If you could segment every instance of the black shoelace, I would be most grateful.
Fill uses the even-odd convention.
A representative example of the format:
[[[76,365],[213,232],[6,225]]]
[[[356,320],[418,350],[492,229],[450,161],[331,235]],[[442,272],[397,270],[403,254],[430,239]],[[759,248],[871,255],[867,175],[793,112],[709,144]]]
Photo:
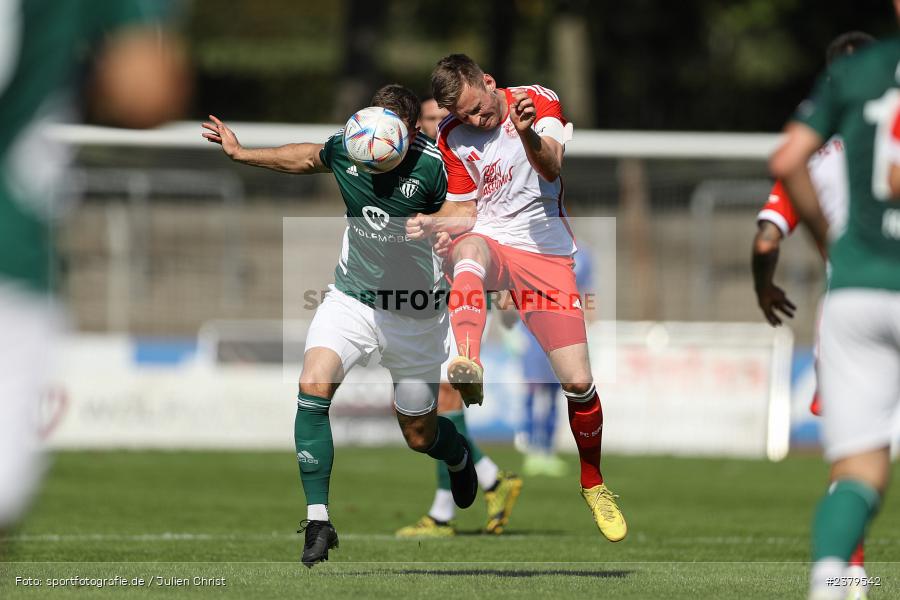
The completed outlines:
[[[302,533],[307,530],[309,535],[307,537],[306,542],[304,547],[307,548],[313,544],[316,540],[319,530],[326,526],[327,523],[323,521],[317,521],[305,519],[300,524],[297,533]]]

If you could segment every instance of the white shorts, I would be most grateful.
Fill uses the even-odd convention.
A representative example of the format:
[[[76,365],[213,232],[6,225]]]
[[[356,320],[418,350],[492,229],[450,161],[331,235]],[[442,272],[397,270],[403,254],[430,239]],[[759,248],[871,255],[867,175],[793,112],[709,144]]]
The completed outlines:
[[[890,446],[894,430],[894,418],[900,399],[900,292],[870,289],[838,289],[828,294],[823,303],[819,338],[818,379],[823,417],[823,442],[826,457],[830,462],[864,452]]]
[[[48,389],[55,344],[62,320],[58,311],[48,297],[26,292],[6,283],[0,283],[0,330],[3,342],[0,346],[0,528],[11,525],[20,517],[43,474],[42,444],[40,437],[40,401]]]
[[[357,364],[366,365],[373,355],[379,355],[381,365],[390,371],[396,386],[400,381],[413,379],[436,386],[439,381],[439,366],[448,357],[449,348],[447,343],[448,319],[446,311],[433,319],[417,319],[370,307],[348,296],[331,285],[322,304],[318,307],[307,334],[306,351],[315,347],[324,347],[332,350],[340,357],[345,375]],[[419,405],[412,407],[397,406],[402,413],[413,416],[430,412],[436,403],[436,398],[432,398],[431,406]]]

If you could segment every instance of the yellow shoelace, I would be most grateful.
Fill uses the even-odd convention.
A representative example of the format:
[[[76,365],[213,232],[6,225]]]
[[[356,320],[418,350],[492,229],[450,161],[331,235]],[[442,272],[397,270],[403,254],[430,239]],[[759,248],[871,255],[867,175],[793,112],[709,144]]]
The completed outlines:
[[[617,511],[614,507],[616,506],[615,499],[619,497],[618,495],[613,493],[607,488],[602,488],[594,499],[591,505],[592,510],[594,510],[599,506],[601,516],[604,520],[609,521],[615,520]]]

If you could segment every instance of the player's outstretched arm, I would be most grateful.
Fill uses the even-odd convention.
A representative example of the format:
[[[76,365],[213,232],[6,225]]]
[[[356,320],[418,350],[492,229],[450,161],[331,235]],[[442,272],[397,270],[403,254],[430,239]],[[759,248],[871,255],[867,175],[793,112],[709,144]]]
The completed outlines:
[[[446,233],[453,236],[459,235],[472,229],[476,223],[477,210],[474,199],[470,201],[445,201],[437,212],[427,215],[421,213],[408,219],[406,225],[406,232],[410,239],[417,240],[441,233]]]
[[[287,173],[300,174],[330,172],[329,168],[321,161],[320,152],[324,148],[322,144],[303,143],[289,144],[272,148],[246,148],[241,145],[233,131],[215,116],[209,115],[211,122],[203,122],[202,127],[208,130],[201,135],[212,143],[219,143],[227,156],[237,162]]]
[[[781,179],[793,203],[800,220],[806,223],[819,247],[827,248],[828,223],[820,207],[808,170],[807,163],[812,154],[822,145],[823,141],[817,132],[803,123],[791,122],[785,129],[785,138],[782,144],[771,157],[769,163],[770,172],[775,177]]]
[[[547,136],[540,136],[532,129],[537,113],[532,99],[523,91],[514,91],[513,96],[513,101],[510,106],[510,116],[523,144],[529,162],[542,178],[549,182],[555,181],[560,176],[563,154],[563,146],[557,141]]]
[[[776,311],[780,311],[789,318],[793,318],[796,307],[787,297],[784,291],[774,284],[773,279],[777,264],[782,234],[776,225],[768,221],[762,220],[754,240],[751,266],[753,275],[754,287],[759,306],[767,320],[773,326],[778,326],[783,323]]]

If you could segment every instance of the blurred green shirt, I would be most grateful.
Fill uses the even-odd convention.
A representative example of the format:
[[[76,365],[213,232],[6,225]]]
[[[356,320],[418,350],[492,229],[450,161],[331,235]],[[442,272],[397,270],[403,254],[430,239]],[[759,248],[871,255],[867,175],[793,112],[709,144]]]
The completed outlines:
[[[846,231],[830,246],[829,255],[832,268],[829,288],[874,288],[900,291],[900,201],[890,199],[888,186],[889,158],[887,150],[893,122],[900,104],[900,35],[877,43],[835,62],[819,79],[812,96],[800,105],[794,118],[812,128],[825,140],[836,134],[843,138],[847,160],[849,191],[849,209]]]
[[[103,36],[124,26],[158,22],[171,5],[167,0],[14,0],[0,3],[0,282],[14,282],[36,291],[50,291],[52,277],[53,251],[50,225],[55,205],[54,192],[64,179],[67,162],[65,149],[50,141],[42,132],[42,125],[65,120],[74,113],[72,101],[80,70],[84,70],[92,49],[103,41]]]

